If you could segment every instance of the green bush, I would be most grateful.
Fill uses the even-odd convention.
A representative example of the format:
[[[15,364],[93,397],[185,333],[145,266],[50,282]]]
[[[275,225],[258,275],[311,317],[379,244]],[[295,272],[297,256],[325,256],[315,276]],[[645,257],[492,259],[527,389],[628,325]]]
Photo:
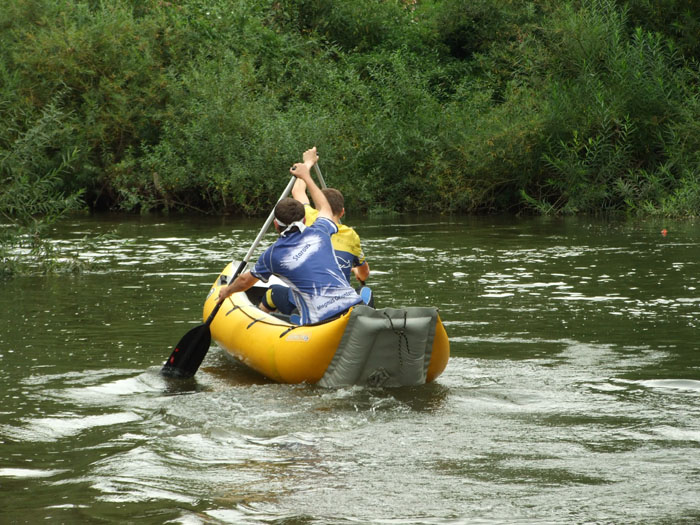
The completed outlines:
[[[100,199],[102,191],[110,192],[103,179],[103,172],[121,159],[130,145],[157,141],[167,79],[163,63],[162,42],[165,37],[164,20],[154,17],[136,19],[126,1],[108,2],[92,8],[89,2],[67,2],[17,0],[14,15],[24,20],[24,25],[16,24],[11,64],[21,77],[20,92],[26,105],[33,109],[45,107],[55,96],[57,88],[62,94],[61,104],[71,113],[72,132],[69,142],[81,151],[73,179],[65,179],[68,190],[87,189],[91,200]]]
[[[289,165],[310,145],[318,145],[328,182],[345,193],[349,209],[369,212],[402,211],[575,213],[617,210],[628,213],[694,214],[698,173],[698,24],[690,3],[679,0],[584,0],[531,2],[480,0],[236,0],[110,0],[15,0],[0,10],[0,112],[7,129],[3,131],[5,151],[36,128],[39,116],[57,111],[55,147],[43,150],[48,163],[39,170],[25,157],[28,171],[54,173],[55,189],[69,195],[81,190],[91,210],[115,208],[136,212],[169,211],[256,214],[269,210],[287,181]],[[66,151],[74,152],[67,169],[55,170]]]
[[[65,123],[66,115],[53,100],[26,132],[18,132],[11,126],[4,128],[0,135],[0,214],[2,225],[0,229],[0,276],[26,271],[30,268],[55,269],[61,266],[57,262],[59,254],[44,235],[48,228],[69,213],[82,208],[81,191],[66,195],[62,189],[61,175],[70,172],[77,155],[77,150],[62,148],[67,130]],[[16,115],[12,118],[12,111],[4,107],[3,116],[10,122],[19,120],[26,115]]]
[[[628,13],[630,26],[635,27],[640,27],[647,31],[660,33],[672,40],[677,48],[689,59],[700,60],[700,19],[698,15],[700,5],[697,0],[627,0],[619,3],[626,8]]]
[[[583,7],[577,11],[567,4],[556,16],[550,27],[545,55],[551,62],[550,71],[556,72],[549,86],[549,104],[546,117],[547,152],[543,155],[543,177],[531,181],[523,190],[524,200],[541,212],[570,213],[621,210],[630,210],[638,200],[660,203],[689,166],[685,163],[679,164],[667,141],[668,134],[684,115],[688,101],[688,86],[697,85],[698,75],[684,66],[672,43],[661,36],[638,28],[631,34],[626,33],[626,16],[610,1],[598,0],[583,3]]]

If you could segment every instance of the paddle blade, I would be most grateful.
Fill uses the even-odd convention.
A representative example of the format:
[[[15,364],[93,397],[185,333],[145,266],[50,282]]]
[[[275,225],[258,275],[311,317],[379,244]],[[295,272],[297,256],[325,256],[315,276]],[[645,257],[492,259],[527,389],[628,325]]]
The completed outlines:
[[[363,286],[360,290],[360,296],[365,304],[373,308],[374,308],[374,297],[371,288],[367,286]]]
[[[211,343],[211,332],[208,324],[202,324],[190,330],[180,341],[175,347],[173,351],[161,370],[163,376],[174,378],[191,378],[197,371],[207,353]]]

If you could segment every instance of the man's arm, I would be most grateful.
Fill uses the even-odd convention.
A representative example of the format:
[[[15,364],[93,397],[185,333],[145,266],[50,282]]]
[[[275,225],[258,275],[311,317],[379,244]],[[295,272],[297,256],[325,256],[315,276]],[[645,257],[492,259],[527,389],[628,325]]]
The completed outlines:
[[[300,202],[305,205],[310,204],[309,199],[306,192],[306,184],[302,179],[297,178],[291,192],[294,199]]]
[[[220,288],[218,302],[221,302],[234,293],[247,290],[260,280],[253,276],[249,270],[240,275],[231,283],[225,287]]]
[[[325,196],[321,190],[313,180],[310,174],[310,170],[318,159],[315,147],[304,152],[303,156],[304,162],[294,164],[290,170],[290,172],[305,183],[316,208],[319,212],[319,216],[333,220],[332,210]]]

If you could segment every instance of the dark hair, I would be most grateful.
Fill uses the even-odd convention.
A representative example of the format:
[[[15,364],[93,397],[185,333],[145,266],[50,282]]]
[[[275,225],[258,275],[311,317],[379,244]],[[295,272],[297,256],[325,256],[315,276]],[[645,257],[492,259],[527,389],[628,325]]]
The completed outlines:
[[[275,207],[274,215],[277,220],[287,225],[291,224],[293,222],[302,220],[305,215],[304,206],[298,201],[292,198],[287,197],[279,201]]]
[[[326,188],[322,190],[322,191],[328,201],[332,211],[333,215],[339,215],[343,211],[344,207],[344,198],[342,194],[339,190],[332,188]]]

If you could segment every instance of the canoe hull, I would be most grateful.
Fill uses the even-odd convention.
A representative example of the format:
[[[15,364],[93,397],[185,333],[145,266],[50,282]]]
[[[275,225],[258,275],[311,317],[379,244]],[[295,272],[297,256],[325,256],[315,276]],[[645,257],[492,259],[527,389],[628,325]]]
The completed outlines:
[[[259,310],[246,293],[235,293],[226,300],[211,325],[212,339],[230,355],[242,363],[272,380],[282,383],[320,383],[334,359],[338,361],[336,354],[345,334],[353,310],[336,319],[322,324],[305,326],[298,326]],[[411,380],[411,384],[430,382],[439,376],[446,367],[449,356],[449,339],[438,315],[431,346],[427,349],[424,369],[417,379]],[[236,270],[232,262],[223,271],[212,286],[204,305],[203,318],[207,318],[215,306],[219,290]],[[357,378],[368,374],[353,374],[349,384],[362,384],[364,379],[358,382]],[[340,384],[336,379],[331,385]],[[328,375],[325,382],[328,387]]]

